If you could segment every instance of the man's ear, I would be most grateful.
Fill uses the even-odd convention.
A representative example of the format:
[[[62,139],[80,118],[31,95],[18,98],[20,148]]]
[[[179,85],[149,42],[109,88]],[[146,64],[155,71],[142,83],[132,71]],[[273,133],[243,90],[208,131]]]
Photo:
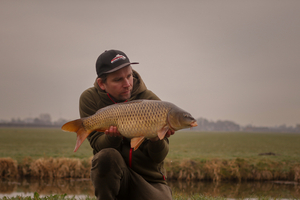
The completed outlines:
[[[97,78],[97,82],[99,87],[103,90],[107,89],[106,88],[104,83],[103,83],[101,78]]]

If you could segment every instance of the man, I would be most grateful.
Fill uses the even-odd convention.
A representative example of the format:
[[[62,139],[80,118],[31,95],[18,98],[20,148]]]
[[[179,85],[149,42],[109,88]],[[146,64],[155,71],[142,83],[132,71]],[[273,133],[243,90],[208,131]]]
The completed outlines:
[[[116,128],[112,126],[104,132],[92,132],[88,137],[90,144],[93,149],[94,157],[92,162],[91,179],[95,188],[95,194],[97,198],[102,200],[119,199],[125,199],[136,200],[140,199],[147,200],[172,199],[171,191],[166,182],[163,167],[163,162],[169,151],[169,142],[167,138],[175,132],[169,130],[165,138],[160,141],[158,137],[146,140],[141,145],[138,150],[133,151],[130,146],[130,139],[123,138]],[[86,90],[81,94],[79,107],[81,118],[91,116],[98,110],[112,104],[140,99],[159,100],[159,98],[151,91],[147,89],[143,81],[138,73],[132,69],[131,65],[139,63],[131,63],[124,52],[117,50],[109,50],[101,54],[96,61],[96,66],[97,78],[93,87]]]

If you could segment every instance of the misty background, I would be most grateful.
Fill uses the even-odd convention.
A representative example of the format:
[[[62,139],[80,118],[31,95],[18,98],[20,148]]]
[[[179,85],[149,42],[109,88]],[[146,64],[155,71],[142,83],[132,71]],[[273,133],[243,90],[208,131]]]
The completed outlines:
[[[34,118],[44,113],[50,114],[52,120],[66,119],[70,120],[79,118],[79,96],[87,87],[92,87],[96,78],[95,63],[98,56],[104,51],[110,49],[118,49],[124,51],[132,62],[140,62],[132,67],[139,72],[149,89],[158,95],[162,100],[169,101],[188,111],[196,118],[204,118],[210,120],[229,120],[244,126],[250,124],[258,126],[296,125],[300,123],[300,39],[300,0],[226,0],[148,1],[129,0],[125,1],[83,1],[75,0],[53,1],[18,1],[0,0],[0,52],[1,56],[0,91],[0,120],[9,120],[16,118]]]

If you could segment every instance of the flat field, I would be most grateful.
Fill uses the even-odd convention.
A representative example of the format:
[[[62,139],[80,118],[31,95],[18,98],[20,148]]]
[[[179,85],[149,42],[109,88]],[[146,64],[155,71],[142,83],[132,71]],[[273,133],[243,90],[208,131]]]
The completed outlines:
[[[168,160],[177,160],[188,159],[200,161],[210,160],[215,158],[228,160],[237,158],[254,159],[261,159],[265,158],[276,161],[283,161],[296,162],[300,163],[300,134],[282,133],[256,133],[234,132],[209,132],[179,131],[169,138],[170,142],[170,151],[168,156]],[[92,156],[92,149],[86,139],[76,153],[73,152],[76,140],[76,133],[72,133],[64,132],[57,128],[0,128],[0,158],[9,157],[19,162],[25,157],[30,157],[34,159],[42,157],[49,157],[88,158]],[[258,155],[262,153],[271,153],[276,155]]]
[[[45,157],[57,157],[80,158],[88,158],[92,156],[92,150],[87,140],[86,139],[77,152],[73,152],[75,146],[76,140],[76,133],[64,132],[58,128],[0,128],[0,157],[9,157],[15,160],[20,161],[26,157],[30,157],[34,159]]]
[[[175,135],[170,138],[170,149],[169,158],[174,159],[179,159],[190,158],[194,160],[208,160],[216,158],[221,159],[234,159],[238,158],[251,159],[256,159],[267,158],[276,161],[295,161],[300,162],[300,134],[288,133],[265,133],[231,132],[182,132],[184,131],[175,133]],[[274,153],[270,155],[260,155],[258,154]]]

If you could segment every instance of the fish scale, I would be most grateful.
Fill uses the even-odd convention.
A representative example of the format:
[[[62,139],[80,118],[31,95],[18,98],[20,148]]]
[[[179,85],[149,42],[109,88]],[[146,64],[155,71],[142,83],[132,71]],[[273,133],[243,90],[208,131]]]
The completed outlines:
[[[164,124],[166,124],[166,116],[171,106],[163,106],[159,103],[153,103],[148,102],[138,103],[129,103],[112,105],[112,109],[109,107],[101,112],[97,112],[94,118],[90,118],[93,123],[89,124],[89,128],[97,128],[105,126],[107,127],[112,126],[116,126],[121,134],[125,137],[131,138],[142,134],[146,137],[155,137],[158,129]],[[104,122],[104,118],[106,118],[106,123],[102,124],[96,123],[100,121]]]

